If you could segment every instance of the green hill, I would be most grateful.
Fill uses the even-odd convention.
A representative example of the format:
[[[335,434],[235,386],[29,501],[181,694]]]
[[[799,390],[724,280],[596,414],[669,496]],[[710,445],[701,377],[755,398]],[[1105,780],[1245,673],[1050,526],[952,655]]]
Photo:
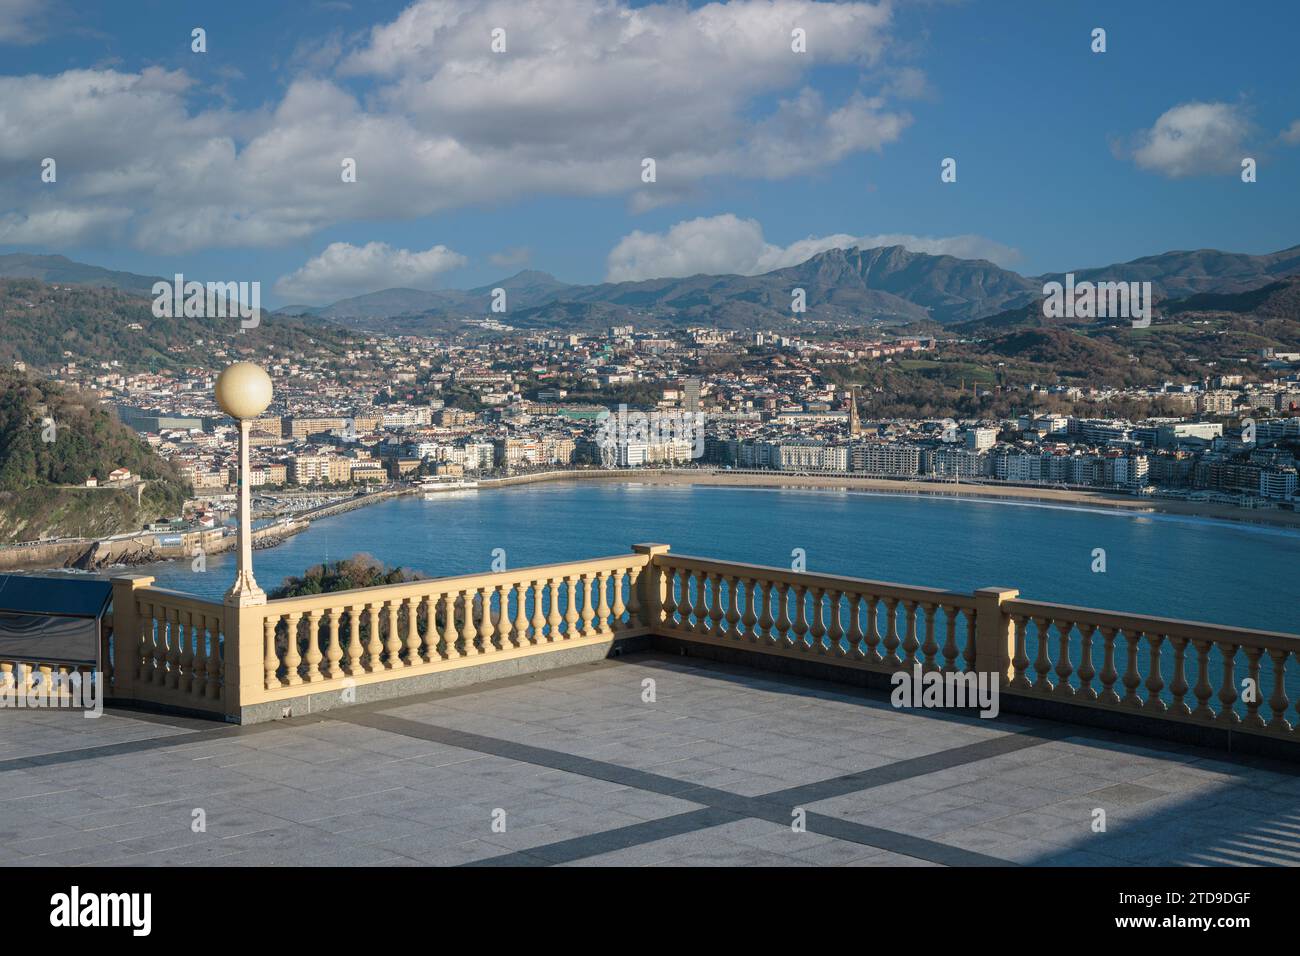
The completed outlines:
[[[104,409],[72,391],[7,372],[0,372],[0,540],[32,540],[42,536],[99,536],[138,530],[144,523],[180,513],[189,490],[176,471]],[[137,507],[135,489],[81,488],[89,476],[104,480],[116,468],[125,468],[146,482]]]
[[[0,364],[8,368],[17,360],[47,371],[70,362],[86,365],[117,362],[122,371],[151,371],[189,367],[220,368],[237,358],[267,359],[272,356],[319,350],[342,357],[352,341],[352,333],[318,319],[306,324],[300,319],[263,312],[259,326],[243,331],[237,318],[215,319],[153,316],[150,297],[109,287],[50,285],[35,279],[0,279]]]

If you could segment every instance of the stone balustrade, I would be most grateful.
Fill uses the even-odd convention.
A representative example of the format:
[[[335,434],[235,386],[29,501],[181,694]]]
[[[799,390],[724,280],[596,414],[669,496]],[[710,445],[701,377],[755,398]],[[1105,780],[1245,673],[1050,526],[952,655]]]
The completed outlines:
[[[354,702],[359,689],[392,697],[436,686],[427,679],[468,681],[502,675],[506,665],[536,669],[573,662],[572,648],[602,656],[621,642],[639,638],[644,646],[684,647],[787,669],[887,686],[887,675],[899,672],[996,673],[1005,708],[1094,724],[1092,714],[1137,716],[1297,742],[1300,638],[1292,635],[1021,600],[1013,588],[985,588],[970,594],[671,554],[667,545],[637,545],[629,555],[278,600],[251,607],[223,606],[152,586],[152,579],[133,575],[115,579],[112,696],[247,721]]]

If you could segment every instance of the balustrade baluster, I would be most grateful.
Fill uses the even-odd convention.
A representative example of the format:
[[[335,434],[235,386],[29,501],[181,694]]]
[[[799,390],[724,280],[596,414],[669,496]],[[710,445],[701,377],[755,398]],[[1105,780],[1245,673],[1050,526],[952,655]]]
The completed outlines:
[[[192,617],[193,629],[193,651],[190,662],[190,672],[187,691],[193,696],[200,699],[207,699],[206,687],[208,678],[207,671],[208,652],[207,633],[208,617],[202,611]]]
[[[741,617],[739,606],[739,597],[737,593],[739,584],[739,578],[732,576],[727,576],[725,580],[727,592],[727,605],[725,618],[726,622],[726,635],[733,640],[739,640],[741,635],[737,632]]]
[[[610,607],[608,600],[608,591],[610,572],[600,571],[595,575],[596,589],[599,595],[595,613],[596,635],[604,637],[608,636],[612,633],[609,625]]]
[[[512,639],[515,647],[521,648],[529,645],[528,634],[528,617],[526,612],[527,594],[525,582],[517,581],[513,586],[516,610],[513,628]]]
[[[1288,733],[1292,732],[1293,726],[1286,718],[1290,702],[1285,689],[1286,665],[1291,653],[1288,650],[1271,648],[1268,652],[1273,664],[1273,691],[1269,701],[1272,716],[1268,724],[1270,730]]]
[[[634,566],[628,573],[626,612],[627,617],[626,626],[630,628],[639,627],[643,623],[641,617],[643,611],[640,596],[640,578],[643,572],[641,566]],[[660,622],[654,620],[653,624],[657,627]]]
[[[1137,663],[1139,642],[1144,633],[1141,629],[1133,628],[1125,628],[1124,633],[1127,647],[1126,658],[1126,666],[1123,683],[1126,689],[1122,704],[1129,707],[1140,708],[1143,703],[1137,691],[1141,681]]]
[[[307,633],[304,681],[309,683],[321,680],[320,665],[322,658],[319,639],[319,626],[322,615],[322,610],[313,610],[307,616]]]
[[[1149,673],[1145,684],[1148,694],[1145,704],[1145,709],[1161,713],[1167,711],[1167,704],[1160,696],[1164,686],[1163,676],[1161,670],[1161,650],[1167,635],[1156,633],[1147,633],[1147,638],[1149,650]]]
[[[543,612],[544,602],[543,596],[544,586],[542,579],[535,579],[532,585],[533,595],[533,612],[531,622],[531,632],[530,639],[532,644],[537,645],[543,643],[546,639],[545,635],[546,619]]]
[[[959,652],[956,640],[956,627],[957,609],[948,605],[941,605],[945,623],[945,637],[942,652],[944,662],[942,666],[943,673],[953,673],[957,671],[956,662]]]
[[[182,612],[178,610],[177,617],[179,628],[179,648],[175,686],[182,693],[190,694],[193,684],[193,668],[194,654],[193,650],[194,632],[194,613],[188,609]],[[184,624],[180,623],[182,616]]]
[[[582,605],[580,614],[581,630],[581,636],[588,637],[593,636],[595,614],[593,606],[593,599],[592,592],[593,584],[592,575],[584,572],[580,577],[580,591],[582,599]]]
[[[419,660],[429,664],[441,662],[442,658],[438,650],[440,638],[437,622],[437,611],[441,596],[432,594],[426,594],[418,601],[416,613],[418,631],[419,615],[421,608],[425,615],[425,626],[421,639],[421,647],[419,651]]]
[[[899,599],[887,598],[884,602],[886,607],[887,627],[883,642],[883,646],[886,653],[885,661],[891,670],[901,669],[904,663],[898,652],[901,643],[897,628],[897,611]]]
[[[207,677],[206,692],[207,699],[218,700],[222,698],[224,682],[222,634],[222,621],[220,617],[212,616],[207,619],[210,636],[210,642],[206,662]]]
[[[1246,726],[1256,728],[1263,728],[1266,724],[1259,712],[1260,705],[1262,700],[1262,687],[1260,671],[1260,662],[1263,651],[1263,647],[1246,647],[1245,651],[1248,662],[1248,679],[1253,692],[1249,699],[1244,700],[1247,712],[1243,722]]]
[[[1057,619],[1056,624],[1059,639],[1057,660],[1055,670],[1057,676],[1056,691],[1058,695],[1069,697],[1074,695],[1074,690],[1069,681],[1073,671],[1071,658],[1070,637],[1075,622]]]
[[[709,633],[718,637],[723,636],[722,622],[724,617],[722,591],[722,576],[711,572],[708,576],[710,597],[708,610],[709,624]]]
[[[1197,699],[1197,707],[1193,710],[1192,715],[1196,719],[1209,721],[1215,719],[1215,714],[1209,704],[1213,691],[1209,678],[1208,656],[1211,644],[1209,641],[1195,641],[1194,644],[1197,654],[1198,667],[1197,682],[1194,689],[1194,694]]]
[[[828,630],[824,620],[824,591],[818,587],[813,587],[810,592],[812,613],[809,631],[810,642],[809,646],[819,654],[824,654],[825,650],[823,642]]]
[[[873,664],[884,664],[884,658],[878,649],[882,641],[878,626],[879,600],[876,596],[872,595],[867,598],[868,602],[867,619],[867,632],[865,637],[866,651],[865,655],[868,661]]]
[[[1233,709],[1238,696],[1234,679],[1235,657],[1240,645],[1230,642],[1215,642],[1223,660],[1223,674],[1218,698],[1222,706],[1218,716],[1219,722],[1235,726],[1241,724],[1241,716]]]
[[[1189,639],[1180,636],[1173,636],[1172,641],[1175,650],[1174,675],[1170,687],[1173,702],[1171,712],[1180,716],[1191,716],[1192,710],[1184,700],[1189,687],[1186,678],[1185,652]]]
[[[917,615],[918,603],[910,600],[903,602],[905,623],[906,627],[902,647],[903,652],[902,657],[904,667],[910,671],[916,658],[916,653],[920,645],[917,634]]]
[[[400,655],[403,645],[400,635],[398,620],[398,613],[401,601],[400,599],[390,599],[385,602],[387,625],[387,637],[385,645],[386,654],[385,669],[390,670],[398,669],[402,666]]]
[[[939,646],[935,637],[934,628],[937,606],[931,602],[927,602],[921,605],[925,629],[925,639],[920,646],[923,672],[928,672],[941,670],[935,659],[939,651]]]
[[[1115,666],[1115,641],[1117,628],[1109,626],[1102,626],[1101,631],[1103,639],[1104,657],[1103,666],[1100,675],[1102,690],[1100,698],[1103,702],[1110,704],[1120,704],[1120,698],[1114,687],[1119,676]]]
[[[557,642],[560,638],[559,630],[562,619],[559,610],[559,598],[560,578],[548,579],[549,593],[548,628],[546,637],[548,642]]]
[[[1096,630],[1096,626],[1086,622],[1079,622],[1078,626],[1081,642],[1080,664],[1078,669],[1079,685],[1077,696],[1084,700],[1093,701],[1097,700],[1097,693],[1092,683],[1096,673],[1092,658],[1092,646],[1093,636]]]
[[[848,654],[852,659],[860,661],[865,658],[863,646],[864,635],[861,624],[861,608],[862,594],[854,592],[848,595],[848,604],[850,628],[847,636]]]
[[[280,662],[276,646],[276,632],[280,617],[268,615],[264,620],[264,659],[265,683],[266,689],[276,689],[282,686],[278,674]]]
[[[349,604],[347,608],[349,623],[348,659],[347,674],[354,677],[363,673],[362,658],[364,651],[360,636],[360,624],[358,606]]]
[[[339,640],[339,633],[341,620],[342,608],[338,607],[332,607],[326,610],[327,617],[328,639],[326,655],[326,675],[330,680],[344,676],[341,665],[342,651]]]
[[[303,683],[299,670],[301,662],[301,656],[299,644],[299,623],[303,616],[303,612],[291,612],[287,617],[287,636],[285,660],[286,674],[286,682],[288,686],[295,686]]]
[[[495,648],[492,639],[494,631],[491,615],[491,606],[492,588],[479,587],[476,591],[476,595],[470,604],[477,604],[479,615],[477,642],[477,651],[480,656],[492,653]]]
[[[152,642],[153,628],[152,605],[144,602],[137,602],[136,611],[139,624],[139,633],[136,637],[135,661],[136,681],[143,683],[149,683],[152,679]]]
[[[665,581],[665,592],[663,608],[664,616],[664,625],[670,629],[678,626],[677,617],[678,605],[678,572],[674,569],[665,569],[664,575]]]
[[[1036,637],[1037,651],[1034,666],[1036,677],[1032,688],[1038,693],[1049,693],[1054,689],[1048,677],[1052,664],[1049,647],[1051,638],[1050,631],[1052,619],[1045,617],[1033,617],[1032,619],[1036,627]]]
[[[366,668],[369,673],[377,673],[383,669],[382,656],[384,647],[380,634],[380,606],[383,602],[369,602],[365,605],[367,616],[367,621],[369,632],[369,638],[367,644]]]
[[[467,651],[458,646],[458,633],[456,619],[456,608],[457,596],[455,591],[447,591],[442,597],[444,612],[443,629],[442,636],[443,652],[447,660],[459,659],[467,655]]]
[[[1031,689],[1032,685],[1028,677],[1028,671],[1030,663],[1027,653],[1026,629],[1029,619],[1026,615],[1013,614],[1012,618],[1014,630],[1014,648],[1012,661],[1013,677],[1009,686],[1019,690]]]
[[[181,614],[179,608],[165,613],[168,624],[167,655],[166,654],[167,670],[166,685],[170,690],[179,688],[180,666],[180,648],[184,638],[180,622]]]
[[[772,614],[772,601],[773,583],[768,581],[761,581],[759,588],[760,609],[758,625],[759,629],[758,639],[762,643],[770,645],[777,641],[773,630],[775,626],[775,620]]]
[[[402,599],[402,604],[406,617],[406,630],[405,647],[406,653],[404,665],[408,667],[413,666],[421,662],[419,652],[421,642],[418,627],[418,611],[421,598],[417,596]]]
[[[577,607],[578,601],[578,595],[573,576],[565,576],[567,602],[564,617],[563,635],[565,640],[570,640],[576,636],[575,631],[579,616]]]
[[[829,615],[830,625],[827,634],[830,652],[837,658],[845,657],[847,653],[843,645],[844,641],[844,632],[841,620],[841,601],[844,594],[839,590],[832,590],[829,594]]]

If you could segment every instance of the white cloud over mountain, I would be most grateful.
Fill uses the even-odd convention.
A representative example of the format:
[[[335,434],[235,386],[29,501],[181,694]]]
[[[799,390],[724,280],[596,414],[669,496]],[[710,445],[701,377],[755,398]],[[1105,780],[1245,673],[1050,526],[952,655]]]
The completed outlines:
[[[279,296],[298,303],[318,304],[389,288],[432,289],[439,274],[466,264],[466,258],[441,244],[419,252],[393,248],[385,243],[371,242],[361,247],[337,241],[294,272],[277,280],[274,291]]]
[[[1172,178],[1239,171],[1242,158],[1250,154],[1246,142],[1253,128],[1242,107],[1225,103],[1189,102],[1172,107],[1159,117],[1151,128],[1138,134],[1132,157],[1139,167]]]
[[[284,93],[259,110],[198,108],[214,98],[183,70],[71,70],[58,75],[0,76],[0,208],[12,210],[3,227],[11,241],[83,242],[91,231],[153,251],[181,252],[214,247],[272,246],[307,239],[326,227],[348,221],[416,218],[457,207],[539,195],[626,196],[635,210],[683,196],[712,177],[778,179],[811,171],[896,141],[911,120],[879,91],[851,89],[829,101],[809,85],[813,67],[857,65],[887,74],[889,3],[740,0],[697,7],[671,2],[632,7],[626,0],[556,0],[526,5],[500,0],[419,0],[350,46],[331,36],[324,54],[298,57]],[[57,184],[39,184],[39,161],[49,155],[60,163]],[[807,30],[807,54],[791,52],[791,29]],[[642,158],[656,159],[658,182],[641,183]],[[357,183],[343,183],[340,172],[345,157],[357,162]],[[507,53],[491,52],[492,29],[505,28]],[[12,0],[0,0],[11,13],[26,9]],[[71,212],[97,208],[97,219]],[[105,210],[133,210],[126,220]]]
[[[755,275],[801,263],[815,255],[836,248],[865,248],[899,245],[916,252],[989,260],[1008,268],[1020,258],[1018,250],[976,235],[931,238],[902,234],[853,235],[839,234],[803,239],[782,247],[765,241],[762,227],[758,221],[727,214],[679,222],[661,234],[635,231],[621,239],[608,256],[606,281],[623,281],[704,274],[730,274]]]

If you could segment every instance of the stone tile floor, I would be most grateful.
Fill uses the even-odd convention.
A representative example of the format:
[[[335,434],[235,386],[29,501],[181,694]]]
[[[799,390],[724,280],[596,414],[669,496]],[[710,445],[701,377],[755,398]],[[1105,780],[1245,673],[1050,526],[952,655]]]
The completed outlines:
[[[1287,865],[1300,863],[1300,768],[1026,718],[988,719],[890,708],[885,695],[693,659],[641,654],[536,675],[245,728],[113,709],[95,721],[70,712],[0,711],[0,865],[612,865],[789,866],[812,865]],[[1106,832],[1092,832],[1095,810],[1105,810]]]

